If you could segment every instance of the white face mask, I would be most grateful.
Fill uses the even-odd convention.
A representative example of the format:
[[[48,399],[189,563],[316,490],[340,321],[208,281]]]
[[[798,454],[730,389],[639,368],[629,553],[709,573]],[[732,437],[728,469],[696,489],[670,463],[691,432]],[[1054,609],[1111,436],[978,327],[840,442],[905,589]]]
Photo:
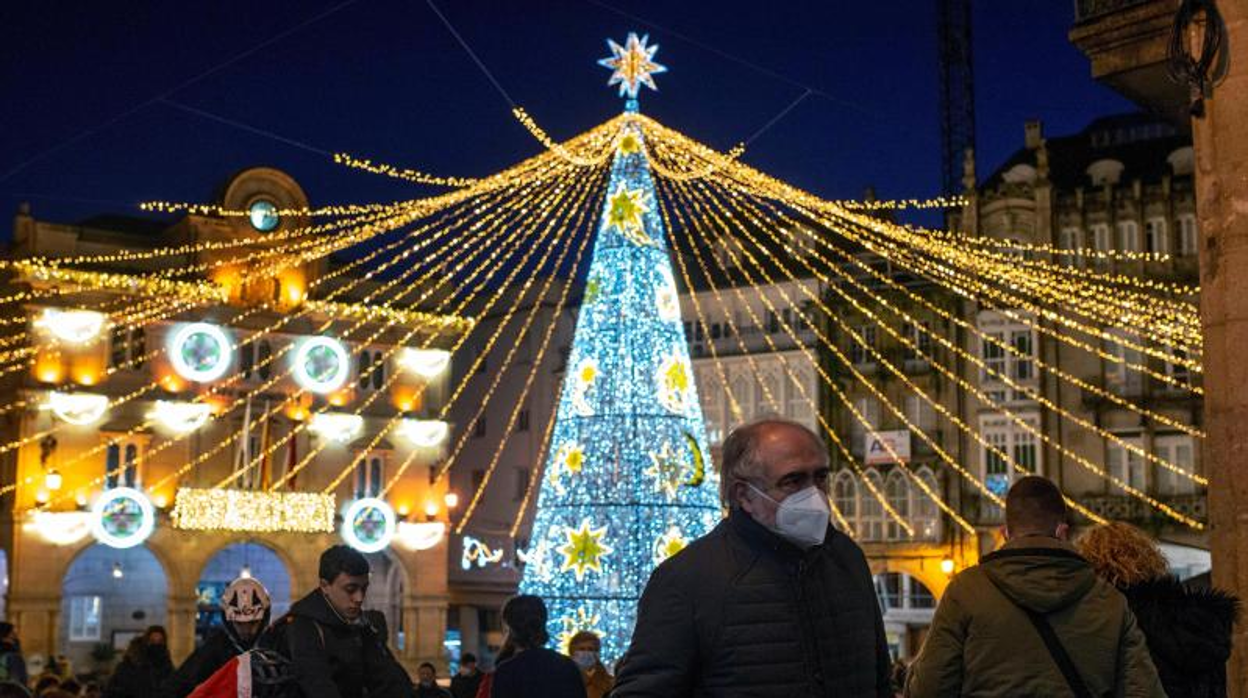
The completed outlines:
[[[777,505],[775,525],[771,530],[801,548],[808,548],[821,545],[825,538],[830,518],[830,509],[825,495],[818,488],[811,486],[793,494],[778,502],[751,483],[746,483],[759,495]]]

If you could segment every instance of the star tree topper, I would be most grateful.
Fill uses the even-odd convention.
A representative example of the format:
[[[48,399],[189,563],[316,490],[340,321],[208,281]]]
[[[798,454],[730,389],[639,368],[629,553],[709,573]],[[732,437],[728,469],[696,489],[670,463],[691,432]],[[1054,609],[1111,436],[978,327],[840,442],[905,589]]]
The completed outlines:
[[[636,33],[630,32],[623,46],[608,38],[607,42],[613,56],[598,60],[599,65],[613,70],[608,85],[620,84],[619,94],[635,100],[643,84],[651,89],[658,91],[652,75],[666,72],[667,68],[653,61],[659,45],[647,46],[648,34],[638,38]]]

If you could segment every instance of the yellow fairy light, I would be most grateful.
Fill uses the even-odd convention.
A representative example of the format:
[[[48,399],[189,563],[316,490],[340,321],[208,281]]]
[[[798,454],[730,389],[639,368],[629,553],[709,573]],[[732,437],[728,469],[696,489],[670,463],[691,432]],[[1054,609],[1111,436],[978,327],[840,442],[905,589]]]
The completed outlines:
[[[278,493],[250,490],[208,489],[179,488],[171,518],[174,528],[186,530],[252,532],[333,532],[336,512],[335,498],[319,493],[293,492]]]

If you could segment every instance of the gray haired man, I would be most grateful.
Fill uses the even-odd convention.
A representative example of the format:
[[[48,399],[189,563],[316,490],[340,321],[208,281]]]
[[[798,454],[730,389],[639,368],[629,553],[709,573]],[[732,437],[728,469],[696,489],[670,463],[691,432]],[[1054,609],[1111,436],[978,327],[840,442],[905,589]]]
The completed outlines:
[[[798,423],[768,418],[735,429],[724,442],[721,466],[721,499],[731,512],[714,530],[659,566],[650,579],[640,603],[637,625],[616,682],[613,698],[707,696],[744,696],[786,698],[822,696],[890,697],[889,673],[890,664],[880,610],[865,557],[856,543],[830,526],[827,494],[829,475],[827,451],[817,435]]]

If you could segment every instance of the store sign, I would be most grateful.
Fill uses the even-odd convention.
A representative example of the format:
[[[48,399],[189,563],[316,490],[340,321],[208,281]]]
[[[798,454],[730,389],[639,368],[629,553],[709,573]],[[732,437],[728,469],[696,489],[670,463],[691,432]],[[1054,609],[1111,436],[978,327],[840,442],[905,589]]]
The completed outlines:
[[[864,462],[867,465],[893,464],[898,458],[904,463],[911,461],[911,433],[907,430],[891,431],[869,432],[865,435]],[[896,454],[897,459],[892,455]]]

